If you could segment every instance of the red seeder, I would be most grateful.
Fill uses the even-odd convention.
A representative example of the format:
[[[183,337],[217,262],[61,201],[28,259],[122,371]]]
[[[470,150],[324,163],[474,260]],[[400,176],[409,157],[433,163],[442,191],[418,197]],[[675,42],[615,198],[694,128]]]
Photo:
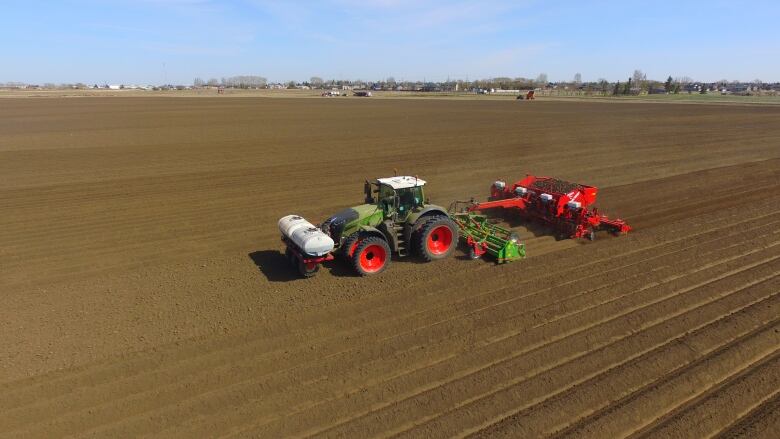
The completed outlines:
[[[529,175],[510,187],[502,180],[496,181],[491,187],[490,201],[472,204],[469,211],[499,208],[516,210],[522,217],[547,224],[554,229],[558,238],[587,238],[593,241],[596,230],[607,230],[617,235],[629,232],[631,228],[621,219],[609,219],[606,215],[601,215],[595,207],[589,207],[596,201],[597,187],[568,182],[550,177],[537,177]]]

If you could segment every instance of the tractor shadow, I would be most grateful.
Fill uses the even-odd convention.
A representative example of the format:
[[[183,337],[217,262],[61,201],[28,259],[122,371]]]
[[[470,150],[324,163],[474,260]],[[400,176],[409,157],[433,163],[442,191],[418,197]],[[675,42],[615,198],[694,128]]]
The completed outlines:
[[[360,277],[358,273],[353,269],[352,265],[341,256],[340,255],[336,255],[335,259],[324,264],[321,269],[325,269],[332,275],[338,277]]]
[[[248,256],[254,263],[263,275],[271,282],[287,282],[302,279],[298,272],[293,268],[283,253],[276,250],[262,250],[249,253]]]
[[[301,280],[306,280],[299,273],[297,269],[291,265],[283,253],[277,250],[260,250],[248,254],[248,256],[269,282],[287,282]],[[337,277],[359,277],[350,264],[337,256],[335,260],[323,263],[320,267],[321,272],[324,270]]]

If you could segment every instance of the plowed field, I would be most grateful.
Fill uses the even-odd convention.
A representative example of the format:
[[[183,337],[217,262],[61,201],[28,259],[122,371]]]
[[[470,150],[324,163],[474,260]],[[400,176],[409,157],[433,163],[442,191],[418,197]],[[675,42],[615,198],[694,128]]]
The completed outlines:
[[[768,106],[680,105],[635,103],[332,99],[170,98],[3,99],[0,103],[0,437],[300,437],[689,437],[779,437],[780,412],[780,108]],[[624,237],[598,235],[595,242],[557,241],[542,229],[512,223],[527,246],[528,259],[502,266],[468,260],[461,250],[451,259],[430,264],[398,259],[382,275],[360,279],[341,261],[327,266],[313,279],[299,279],[281,255],[276,219],[295,212],[315,222],[362,199],[363,179],[391,175],[394,169],[429,180],[427,195],[439,205],[470,197],[484,198],[495,178],[519,179],[527,173],[550,175],[600,187],[598,206],[603,212],[626,219],[636,230]]]

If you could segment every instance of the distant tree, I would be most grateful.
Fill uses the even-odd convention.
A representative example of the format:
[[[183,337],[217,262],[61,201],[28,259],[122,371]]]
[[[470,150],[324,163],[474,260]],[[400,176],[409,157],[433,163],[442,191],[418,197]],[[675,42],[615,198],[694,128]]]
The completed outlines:
[[[535,81],[538,85],[546,85],[549,83],[548,79],[548,75],[545,73],[540,73],[537,77]]]
[[[673,86],[673,79],[671,75],[670,75],[664,84],[664,88],[667,93],[672,92],[674,87]]]
[[[237,76],[225,78],[222,78],[222,85],[228,87],[239,88],[243,89],[256,88],[265,88],[267,84],[267,80],[265,77],[253,75],[244,75],[240,76]]]
[[[682,86],[684,86],[693,82],[693,79],[689,77],[685,76],[681,76],[683,77],[678,77],[674,80]]]
[[[628,95],[631,93],[632,81],[633,78],[629,77],[627,82],[625,85],[623,94]]]
[[[620,83],[618,80],[615,84],[613,92],[613,95],[617,96],[618,95],[619,95],[621,91],[620,87]]]
[[[574,80],[573,80],[575,85],[580,85],[582,82],[582,76],[580,73],[576,73],[574,76]]]
[[[599,84],[602,92],[604,94],[606,94],[608,90],[608,82],[606,79],[602,78],[601,77],[598,81]]]
[[[289,81],[287,84],[287,89],[295,89],[296,87],[296,85],[295,81]]]
[[[641,70],[637,69],[635,69],[633,75],[632,74],[632,79],[634,86],[640,86],[640,88],[646,79],[647,79],[646,74],[644,74]]]
[[[680,83],[675,83],[673,89],[673,93],[675,94],[679,94],[681,87]]]
[[[647,81],[646,82],[646,89],[649,95],[653,93],[654,82],[655,81],[649,80]]]
[[[195,77],[193,81],[193,86],[197,87],[201,87],[205,85],[205,84],[204,80],[198,77]]]
[[[207,83],[208,86],[213,87],[214,87],[220,84],[217,78],[210,78]]]
[[[322,88],[324,82],[322,78],[314,76],[310,78],[310,83],[313,88]]]

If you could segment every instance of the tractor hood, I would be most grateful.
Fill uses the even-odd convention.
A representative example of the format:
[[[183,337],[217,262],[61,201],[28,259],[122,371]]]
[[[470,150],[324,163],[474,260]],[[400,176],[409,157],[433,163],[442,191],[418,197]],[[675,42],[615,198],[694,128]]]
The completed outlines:
[[[378,206],[371,204],[365,204],[341,210],[322,223],[321,229],[331,237],[336,243],[340,242],[344,229],[348,226],[373,214],[378,210]]]
[[[359,218],[362,219],[367,217],[377,212],[380,209],[376,205],[372,204],[363,204],[351,208],[346,210],[352,210],[357,212]]]

